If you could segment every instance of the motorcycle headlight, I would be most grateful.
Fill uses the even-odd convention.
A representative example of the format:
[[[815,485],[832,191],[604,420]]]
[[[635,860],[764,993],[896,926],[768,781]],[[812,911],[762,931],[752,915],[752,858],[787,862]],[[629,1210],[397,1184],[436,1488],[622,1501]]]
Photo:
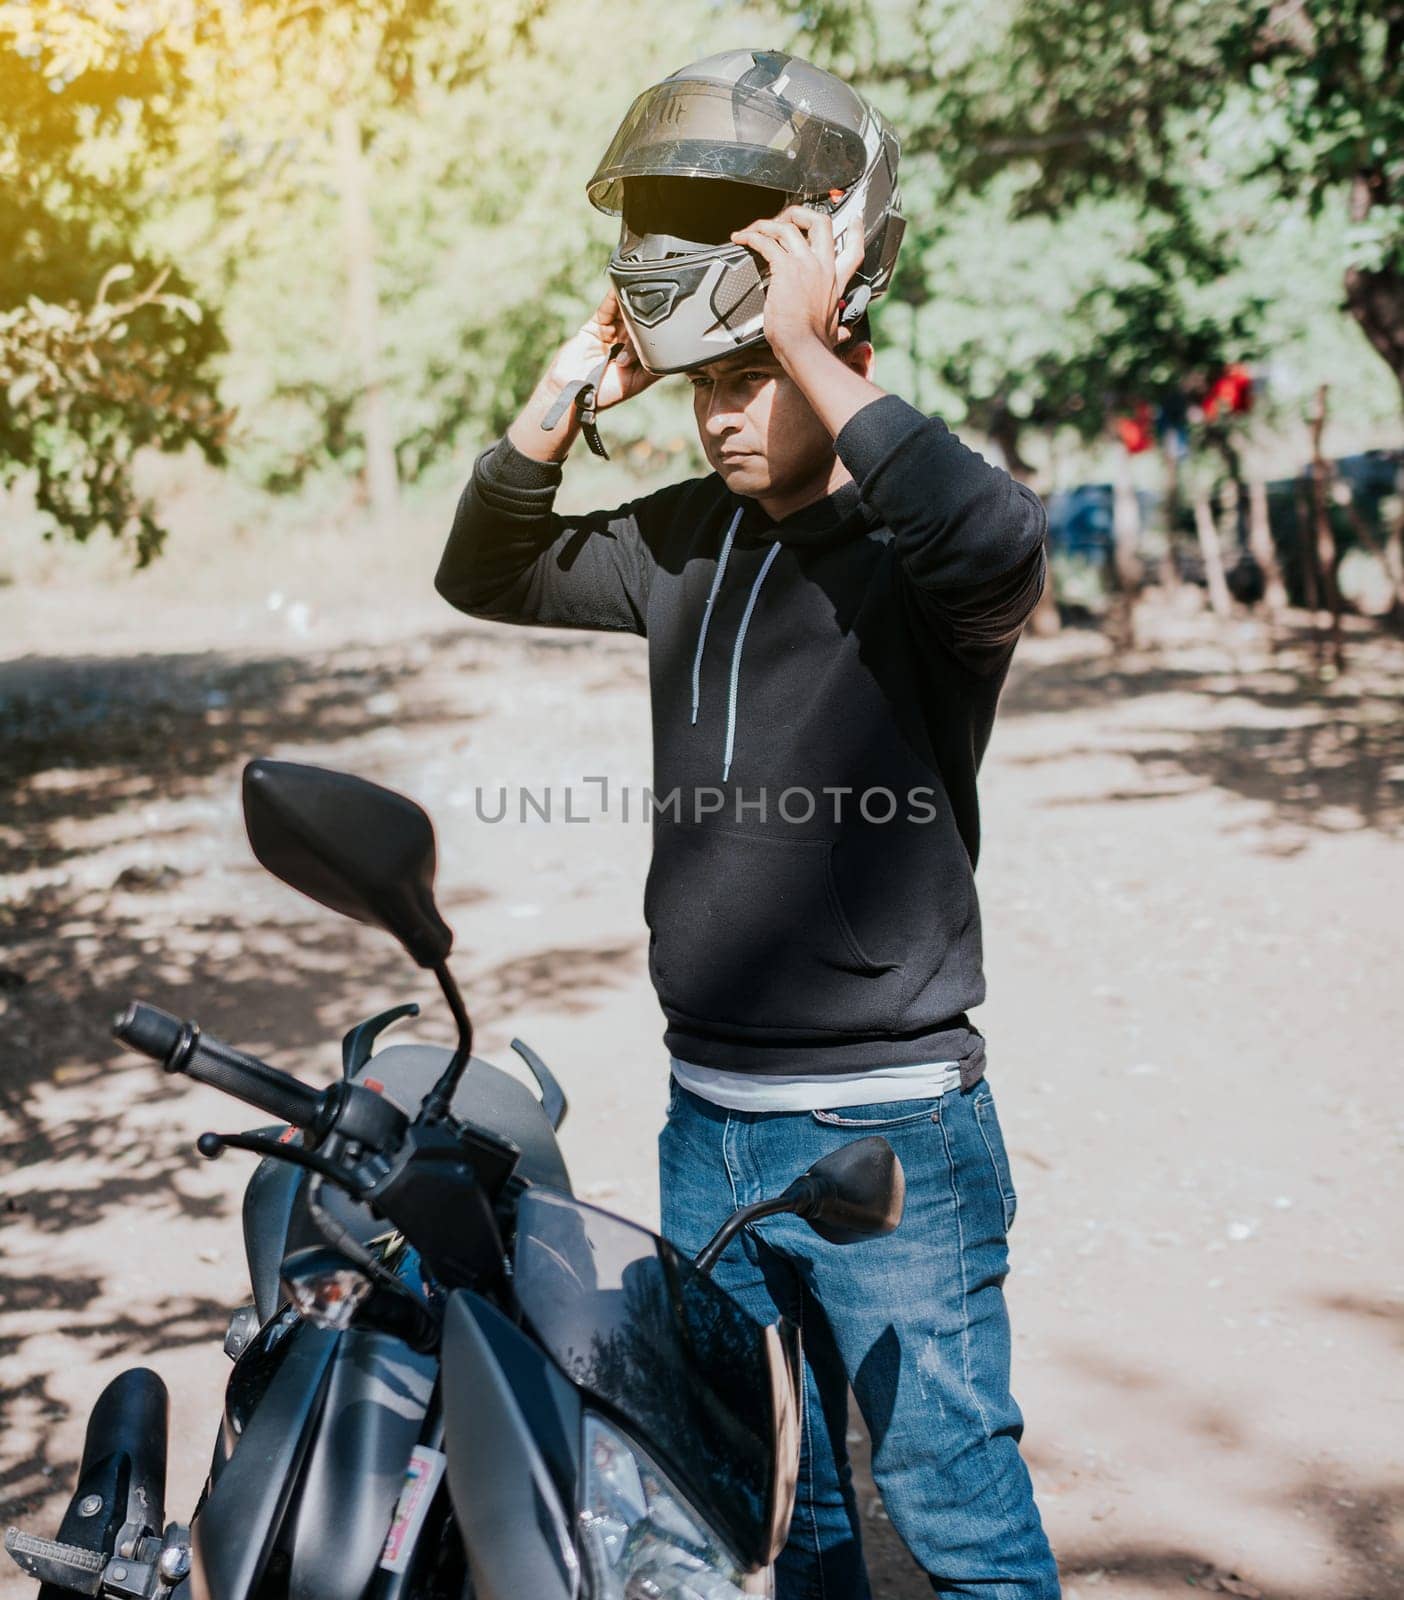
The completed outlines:
[[[582,1551],[589,1576],[591,1600],[739,1600],[748,1595],[773,1596],[770,1570],[748,1576],[715,1533],[644,1450],[597,1415],[586,1412],[584,1427],[585,1455],[579,1515]]]

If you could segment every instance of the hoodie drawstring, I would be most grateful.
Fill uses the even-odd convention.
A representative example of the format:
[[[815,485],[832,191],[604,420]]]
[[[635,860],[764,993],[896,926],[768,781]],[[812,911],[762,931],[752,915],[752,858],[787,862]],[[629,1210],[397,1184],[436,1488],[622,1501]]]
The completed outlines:
[[[699,712],[700,694],[700,672],[705,642],[714,605],[723,577],[736,532],[742,516],[743,508],[738,507],[724,539],[700,627],[692,673],[692,694],[691,723],[696,724]]]
[[[739,626],[733,651],[730,676],[727,727],[724,757],[723,782],[728,776],[733,754],[736,724],[736,715],[741,655],[745,634],[763,582],[781,548],[778,540],[770,548],[753,584]]]

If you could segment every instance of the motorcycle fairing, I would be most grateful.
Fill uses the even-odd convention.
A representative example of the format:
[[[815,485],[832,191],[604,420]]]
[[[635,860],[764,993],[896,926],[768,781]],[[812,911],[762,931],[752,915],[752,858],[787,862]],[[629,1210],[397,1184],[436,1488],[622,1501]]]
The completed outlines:
[[[524,1193],[518,1207],[514,1285],[524,1318],[568,1379],[602,1407],[612,1411],[669,1472],[751,1571],[771,1561],[790,1519],[798,1451],[794,1406],[797,1351],[787,1329],[763,1327],[665,1240],[608,1212],[542,1187]]]
[[[512,1143],[520,1152],[515,1175],[533,1184],[541,1184],[570,1193],[570,1182],[552,1122],[541,1101],[522,1082],[486,1061],[472,1056],[451,1102],[453,1114]],[[382,1083],[386,1094],[412,1116],[451,1058],[452,1052],[444,1047],[413,1044],[391,1045],[372,1057],[356,1078],[372,1077]]]
[[[419,1437],[435,1382],[437,1363],[433,1356],[416,1353],[394,1336],[354,1327],[341,1335],[302,1478],[301,1491],[290,1539],[289,1600],[359,1600],[377,1569],[410,1455]]]
[[[295,1487],[326,1388],[340,1334],[301,1323],[286,1336],[291,1342],[192,1523],[191,1600],[247,1600],[260,1580]]]
[[[553,1361],[504,1314],[484,1298],[470,1293],[464,1301],[465,1308],[473,1315],[518,1402],[563,1504],[570,1506],[575,1504],[581,1466],[581,1398]]]
[[[453,1293],[446,1308],[442,1346],[442,1387],[450,1496],[468,1556],[475,1600],[576,1600],[581,1576],[573,1541],[570,1499],[562,1496],[543,1451],[541,1440],[503,1363],[503,1328],[484,1331],[495,1319],[525,1345],[526,1341],[484,1301],[465,1290]],[[579,1435],[578,1402],[574,1419],[566,1413],[559,1418],[563,1436]]]
[[[211,1491],[233,1454],[246,1427],[293,1348],[304,1325],[290,1307],[264,1324],[237,1358],[225,1390],[224,1409],[206,1493]]]
[[[242,1207],[243,1232],[252,1293],[260,1324],[266,1324],[274,1316],[281,1301],[280,1272],[282,1262],[289,1251],[289,1235],[304,1171],[286,1162],[268,1158],[260,1161],[245,1189]],[[259,1131],[276,1135],[284,1130],[277,1126]]]

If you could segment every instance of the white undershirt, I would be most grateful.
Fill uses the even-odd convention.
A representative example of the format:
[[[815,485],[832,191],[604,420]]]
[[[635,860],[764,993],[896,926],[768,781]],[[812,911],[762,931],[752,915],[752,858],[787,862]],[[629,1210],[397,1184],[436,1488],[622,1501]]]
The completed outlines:
[[[959,1063],[947,1061],[869,1069],[859,1073],[824,1075],[779,1075],[743,1073],[702,1067],[670,1057],[671,1073],[685,1090],[726,1109],[755,1112],[824,1110],[938,1096],[960,1086]]]

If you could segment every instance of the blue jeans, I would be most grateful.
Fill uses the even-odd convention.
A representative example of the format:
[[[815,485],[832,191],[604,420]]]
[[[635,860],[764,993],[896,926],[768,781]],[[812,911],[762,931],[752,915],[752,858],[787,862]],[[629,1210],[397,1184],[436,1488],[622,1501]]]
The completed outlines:
[[[659,1146],[662,1233],[691,1256],[735,1207],[776,1194],[817,1159],[856,1137],[881,1132],[901,1159],[907,1184],[904,1220],[892,1235],[850,1246],[831,1245],[791,1215],[764,1219],[731,1243],[717,1265],[714,1278],[761,1322],[782,1313],[800,1326],[806,1357],[799,1490],[788,1543],[777,1562],[777,1600],[867,1600],[870,1595],[845,1440],[850,1385],[872,1438],[874,1477],[893,1525],[940,1595],[985,1600],[1058,1600],[1059,1580],[1018,1445],[1023,1418],[1009,1391],[1010,1334],[1002,1287],[1008,1268],[1006,1235],[1017,1205],[994,1101],[987,1082],[936,1098],[814,1112],[748,1113],[722,1109],[683,1090],[674,1080]]]

